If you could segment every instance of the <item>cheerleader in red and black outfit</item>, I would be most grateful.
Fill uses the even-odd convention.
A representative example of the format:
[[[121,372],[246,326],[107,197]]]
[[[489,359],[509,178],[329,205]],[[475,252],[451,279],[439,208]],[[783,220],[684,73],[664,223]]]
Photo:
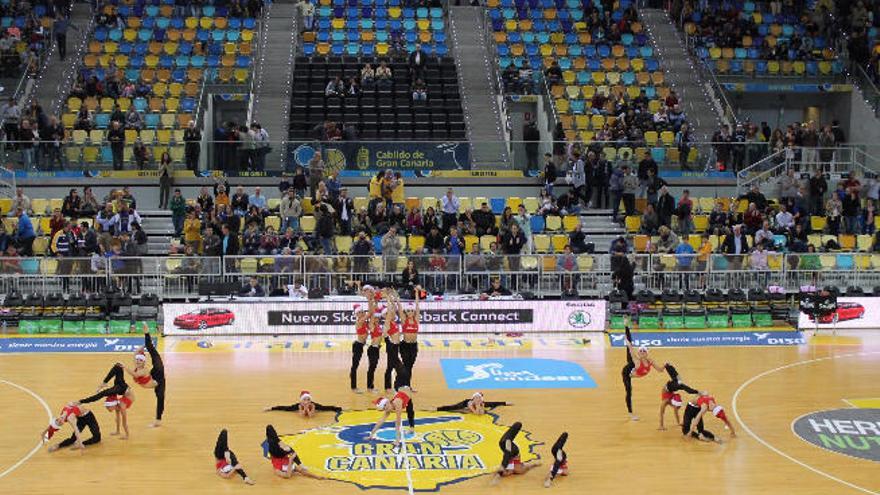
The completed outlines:
[[[419,304],[421,292],[421,286],[414,287],[415,302],[414,306],[404,308],[401,304],[398,306],[403,335],[403,340],[399,345],[399,351],[402,364],[411,380],[413,370],[417,357],[419,348],[418,343],[419,322],[420,314]]]
[[[312,417],[317,411],[324,411],[341,412],[343,408],[336,406],[329,406],[320,404],[312,400],[312,395],[306,390],[300,392],[299,402],[287,406],[285,405],[268,407],[264,408],[264,412],[273,411],[298,412],[302,416],[308,418]]]
[[[386,394],[391,392],[392,388],[392,373],[400,376],[403,371],[402,369],[403,365],[401,361],[400,352],[401,335],[400,326],[396,320],[400,311],[400,301],[397,293],[387,288],[385,293],[388,303],[384,312],[385,316],[383,328],[383,333],[386,352],[386,369],[384,377],[384,383]]]
[[[240,476],[246,484],[253,485],[254,481],[248,477],[237,459],[235,454],[228,448],[228,432],[224,428],[220,433],[215,444],[214,453],[216,473],[222,478],[226,479],[231,478],[234,472]]]
[[[147,324],[143,322],[143,329],[145,344],[144,348],[139,349],[134,355],[135,363],[135,369],[124,368],[130,374],[137,384],[145,388],[153,389],[156,396],[156,415],[155,420],[149,427],[156,427],[160,426],[164,411],[165,393],[166,386],[163,360],[153,344]],[[146,358],[144,350],[148,352],[152,361],[152,368],[147,371],[146,364]]]
[[[545,480],[544,486],[548,488],[550,487],[553,480],[558,476],[567,476],[568,474],[567,454],[564,450],[564,446],[567,441],[568,433],[564,431],[551,448],[551,452],[554,462],[550,472]]]
[[[533,462],[524,463],[521,461],[519,448],[515,442],[515,438],[521,430],[522,426],[521,422],[515,422],[503,435],[499,442],[499,446],[502,451],[502,460],[501,465],[496,471],[491,484],[497,483],[501,477],[524,474],[534,467],[540,466],[540,462]]]
[[[361,393],[364,391],[357,387],[357,372],[363,353],[369,331],[368,329],[370,312],[367,306],[358,304],[354,308],[356,339],[352,344],[352,359],[350,371],[350,383],[352,392]]]
[[[459,411],[476,415],[481,415],[485,414],[487,409],[493,409],[497,407],[513,405],[511,403],[500,401],[490,402],[484,400],[482,392],[475,392],[470,399],[466,399],[458,403],[446,406],[441,406],[436,408],[437,411],[443,411],[454,412]]]
[[[120,435],[120,425],[124,430],[125,434],[119,437],[120,440],[126,440],[129,436],[129,430],[127,420],[127,411],[133,403],[132,398],[125,396],[110,395],[105,398],[104,407],[110,412],[115,413],[115,418],[116,430],[110,435]]]
[[[659,372],[664,370],[664,367],[659,365],[652,359],[648,356],[648,349],[644,346],[639,347],[637,351],[633,346],[629,326],[625,326],[625,344],[627,348],[626,358],[627,362],[621,372],[626,394],[625,399],[627,408],[632,420],[636,422],[639,418],[633,414],[632,403],[632,378],[642,378],[648,375],[652,368]],[[634,363],[638,361],[638,366]]]
[[[735,429],[727,417],[723,407],[717,404],[715,398],[707,392],[704,391],[699,393],[696,399],[689,401],[685,409],[684,416],[682,423],[682,434],[687,437],[690,437],[706,441],[715,441],[721,444],[721,440],[709,431],[704,429],[703,416],[708,410],[717,418],[722,421],[729,430],[732,438],[736,437]]]
[[[288,445],[281,440],[276,431],[272,425],[266,425],[266,435],[267,449],[276,475],[283,478],[291,478],[295,472],[304,476],[319,480],[327,479],[311,472],[302,465],[301,461],[295,451]]]
[[[676,424],[680,426],[679,410],[683,404],[681,396],[676,392],[683,390],[691,394],[698,394],[697,390],[689,386],[682,381],[675,368],[671,363],[666,363],[665,368],[671,379],[664,385],[661,391],[661,402],[659,416],[659,430],[665,430],[665,410],[667,406],[672,406],[675,414]]]
[[[400,443],[402,435],[402,412],[406,410],[409,428],[411,433],[415,433],[415,417],[414,406],[411,397],[411,389],[407,386],[401,386],[395,395],[391,398],[384,397],[377,399],[374,403],[377,409],[383,412],[381,419],[375,425],[366,439],[372,440],[376,440],[375,434],[381,428],[385,421],[392,412],[396,414],[395,424],[396,430],[396,436],[395,445]]]
[[[80,404],[71,402],[65,406],[57,417],[53,419],[46,429],[41,432],[41,438],[47,442],[59,431],[63,428],[64,424],[69,424],[73,429],[73,434],[67,439],[56,445],[49,446],[48,450],[50,453],[69,446],[74,445],[78,449],[85,449],[85,446],[99,443],[101,440],[101,433],[99,425],[93,413],[89,410]],[[88,440],[83,440],[82,432],[88,428],[92,436]]]

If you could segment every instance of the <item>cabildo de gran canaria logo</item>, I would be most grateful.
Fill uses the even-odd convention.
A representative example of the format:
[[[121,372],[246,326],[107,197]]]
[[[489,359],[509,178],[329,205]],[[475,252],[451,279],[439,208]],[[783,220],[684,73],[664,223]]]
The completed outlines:
[[[394,445],[395,426],[393,421],[386,422],[377,433],[378,441],[365,440],[378,417],[377,411],[347,411],[338,414],[335,425],[310,429],[299,433],[281,436],[283,440],[294,448],[305,466],[331,479],[355,484],[361,488],[407,489],[411,484],[414,491],[436,491],[440,486],[459,482],[492,472],[501,464],[500,438],[508,427],[496,423],[496,416],[489,414],[480,416],[451,413],[417,411],[415,435],[408,433],[403,447]],[[517,440],[523,463],[540,457],[532,450],[540,443],[530,440],[528,432],[522,431]],[[408,432],[405,415],[403,419],[404,430]]]

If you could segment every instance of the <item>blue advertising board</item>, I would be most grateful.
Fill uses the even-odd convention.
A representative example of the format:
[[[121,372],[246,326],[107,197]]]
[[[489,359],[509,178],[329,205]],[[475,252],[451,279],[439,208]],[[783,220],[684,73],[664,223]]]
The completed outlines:
[[[548,359],[524,358],[514,358],[510,359],[441,359],[441,366],[448,388],[453,389],[535,389],[558,388],[595,388],[596,384],[587,372],[579,364],[567,361]]]

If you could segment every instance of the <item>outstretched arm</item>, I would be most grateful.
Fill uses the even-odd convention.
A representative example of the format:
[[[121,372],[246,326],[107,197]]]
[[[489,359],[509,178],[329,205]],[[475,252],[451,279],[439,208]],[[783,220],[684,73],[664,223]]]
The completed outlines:
[[[368,437],[370,439],[374,438],[375,434],[378,430],[384,423],[390,413],[389,411],[384,411],[382,416],[381,418],[375,425],[371,431]]]

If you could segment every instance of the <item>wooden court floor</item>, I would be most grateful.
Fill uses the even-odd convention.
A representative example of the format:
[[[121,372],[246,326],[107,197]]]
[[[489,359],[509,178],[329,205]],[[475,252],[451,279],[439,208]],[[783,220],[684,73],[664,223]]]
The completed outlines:
[[[489,346],[479,351],[421,349],[414,379],[417,410],[460,401],[471,392],[447,389],[439,364],[440,358],[535,357],[575,361],[584,367],[598,384],[597,388],[569,390],[486,390],[486,400],[507,400],[515,405],[498,409],[498,423],[508,425],[518,420],[539,444],[534,450],[546,462],[550,446],[563,429],[571,434],[567,446],[572,474],[555,482],[551,492],[563,494],[677,494],[700,486],[708,493],[737,494],[781,494],[880,493],[880,471],[876,463],[835,454],[810,445],[792,435],[791,421],[808,412],[846,407],[844,400],[880,397],[880,340],[848,340],[846,345],[818,345],[778,348],[701,348],[652,350],[655,360],[674,362],[687,382],[714,393],[738,429],[739,437],[722,445],[684,441],[676,430],[657,431],[658,395],[665,378],[653,372],[646,378],[635,381],[634,406],[642,421],[630,422],[625,409],[620,374],[625,351],[609,348],[595,336],[591,344],[577,347],[532,346],[522,349]],[[117,493],[173,494],[260,493],[362,493],[362,489],[347,482],[275,478],[260,449],[266,423],[273,423],[282,434],[333,424],[335,415],[326,412],[307,420],[292,413],[262,413],[263,406],[291,403],[302,389],[308,389],[318,402],[369,411],[373,395],[352,395],[346,382],[350,355],[344,344],[334,352],[231,351],[218,348],[197,352],[165,352],[168,393],[165,423],[160,429],[147,429],[156,402],[151,391],[138,388],[130,419],[132,437],[125,442],[111,436],[112,416],[101,408],[94,408],[106,439],[81,455],[68,450],[48,454],[44,448],[31,455],[48,420],[43,400],[55,414],[64,402],[91,393],[113,362],[132,359],[124,354],[32,354],[0,356],[0,494]],[[525,494],[541,492],[546,466],[490,487],[488,475],[439,487],[439,492],[451,494]],[[212,452],[217,432],[224,427],[230,430],[230,444],[257,485],[248,488],[237,479],[223,480],[214,475]],[[400,472],[392,482],[395,493],[406,493],[406,482]],[[719,422],[711,418],[706,427],[729,438]],[[385,493],[387,489],[372,489],[370,493]],[[674,425],[670,412],[666,423]]]

